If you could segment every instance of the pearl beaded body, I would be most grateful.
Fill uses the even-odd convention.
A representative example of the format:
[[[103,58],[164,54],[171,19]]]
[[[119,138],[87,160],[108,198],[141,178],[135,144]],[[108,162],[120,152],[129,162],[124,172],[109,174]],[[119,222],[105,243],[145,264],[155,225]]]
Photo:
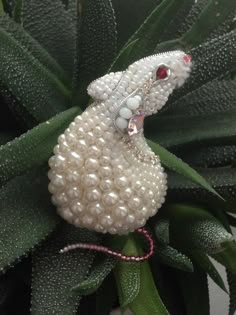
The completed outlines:
[[[144,226],[148,218],[154,215],[164,202],[167,189],[167,177],[160,163],[159,158],[151,150],[147,144],[143,135],[143,120],[145,116],[155,113],[161,109],[167,101],[169,96],[175,88],[181,86],[188,77],[191,66],[191,61],[188,55],[181,51],[174,51],[144,58],[130,65],[126,71],[107,74],[103,77],[91,83],[88,89],[88,93],[96,101],[84,113],[78,116],[58,139],[58,143],[54,149],[54,154],[49,161],[50,170],[48,174],[50,181],[49,190],[52,194],[52,201],[57,207],[59,215],[73,225],[104,233],[119,234],[126,234]]]

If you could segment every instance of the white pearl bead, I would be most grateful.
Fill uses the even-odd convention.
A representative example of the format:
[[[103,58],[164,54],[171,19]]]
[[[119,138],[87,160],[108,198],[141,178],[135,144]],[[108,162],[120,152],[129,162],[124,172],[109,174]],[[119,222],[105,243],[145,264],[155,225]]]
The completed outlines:
[[[131,110],[125,107],[124,107],[120,109],[119,114],[122,118],[126,119],[130,119],[132,117],[132,113]]]
[[[95,215],[99,215],[104,212],[104,208],[102,207],[100,203],[93,203],[95,204],[91,204],[88,208],[88,210],[91,214]]]
[[[71,208],[71,209],[74,214],[78,214],[84,211],[84,207],[81,202],[77,201],[75,202],[74,202]]]
[[[119,129],[123,130],[127,128],[128,127],[128,123],[127,120],[123,119],[125,118],[119,117],[116,119],[116,124]]]
[[[104,195],[103,200],[104,204],[108,206],[113,206],[118,202],[119,198],[119,197],[115,192],[111,192],[109,193]]]
[[[80,198],[81,196],[81,190],[76,186],[72,187],[70,187],[67,191],[68,198],[69,197],[73,199],[76,198]]]
[[[100,182],[100,187],[103,191],[107,191],[111,190],[113,186],[113,182],[109,179],[105,179]]]
[[[99,201],[101,198],[101,194],[99,190],[97,189],[91,189],[93,190],[88,190],[86,196],[88,201]]]
[[[119,206],[115,208],[115,213],[117,217],[126,217],[128,213],[128,211],[127,207],[123,206]]]
[[[104,178],[110,178],[112,175],[112,171],[111,167],[107,166],[103,166],[99,168],[99,172],[98,170],[100,176]]]
[[[76,153],[78,152],[71,151],[69,154],[69,158],[68,156],[70,163],[71,163],[77,167],[77,168],[81,168],[83,165],[84,160],[83,159],[80,154]]]
[[[84,183],[86,186],[87,187],[96,187],[99,183],[99,179],[97,175],[92,173],[88,174],[86,174],[83,179]]]
[[[97,160],[93,158],[88,158],[85,162],[85,168],[90,172],[97,170],[99,168],[99,164],[98,160]]]
[[[124,188],[128,186],[128,181],[126,177],[122,176],[117,178],[116,178],[114,182],[115,186],[120,189],[120,188]]]
[[[132,110],[133,110],[137,109],[140,105],[140,103],[139,99],[138,99],[134,97],[130,97],[126,102],[128,108]]]

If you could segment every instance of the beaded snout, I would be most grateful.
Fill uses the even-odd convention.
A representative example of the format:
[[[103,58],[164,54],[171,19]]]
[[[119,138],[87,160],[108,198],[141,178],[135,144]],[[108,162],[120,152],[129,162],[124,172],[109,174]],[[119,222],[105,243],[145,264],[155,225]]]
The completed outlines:
[[[189,75],[191,64],[190,56],[180,51],[174,51],[144,58],[130,65],[126,71],[107,74],[103,77],[91,83],[88,89],[88,94],[94,98],[95,103],[75,119],[58,139],[58,143],[54,149],[54,154],[49,161],[50,170],[48,174],[50,181],[49,190],[52,194],[52,201],[57,207],[58,212],[65,220],[74,225],[103,233],[120,234],[126,234],[144,226],[149,217],[154,216],[164,202],[167,189],[167,177],[160,163],[159,157],[154,154],[147,144],[143,135],[143,122],[145,117],[159,111],[167,101],[169,96],[175,88],[181,86]]]

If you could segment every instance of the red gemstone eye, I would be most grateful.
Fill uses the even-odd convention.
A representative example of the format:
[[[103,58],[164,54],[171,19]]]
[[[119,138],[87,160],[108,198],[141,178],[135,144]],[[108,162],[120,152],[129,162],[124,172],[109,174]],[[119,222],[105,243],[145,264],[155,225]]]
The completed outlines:
[[[167,79],[169,74],[168,72],[168,68],[165,66],[160,66],[156,71],[156,80],[160,80]]]
[[[185,63],[187,64],[191,62],[192,58],[191,55],[187,54],[183,57]]]

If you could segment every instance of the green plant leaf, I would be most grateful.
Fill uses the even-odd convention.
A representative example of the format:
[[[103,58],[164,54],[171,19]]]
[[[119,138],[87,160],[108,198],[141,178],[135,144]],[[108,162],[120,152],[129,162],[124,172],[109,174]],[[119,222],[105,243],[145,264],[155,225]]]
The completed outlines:
[[[22,26],[15,22],[10,18],[6,14],[0,18],[0,27],[4,29],[8,34],[13,37],[20,46],[30,54],[44,66],[49,71],[53,74],[68,88],[70,87],[70,83],[67,77],[65,72],[56,61],[30,34],[26,32]],[[18,0],[17,3],[22,1],[23,0]]]
[[[182,152],[182,157],[185,161],[192,165],[199,167],[219,167],[226,166],[235,165],[236,157],[236,146],[234,145],[226,145],[224,146],[216,146],[202,147],[194,148],[190,151],[187,150]],[[178,152],[178,154],[181,154],[181,152]]]
[[[119,261],[115,268],[115,275],[118,288],[119,298],[121,308],[127,307],[137,296],[139,292],[141,283],[140,280],[140,263],[130,262],[125,262]],[[122,251],[125,254],[131,256],[135,256],[139,255],[137,248],[134,241],[130,236]]]
[[[190,12],[192,7],[194,6],[195,2],[194,0],[186,0],[184,1],[179,1],[179,6],[177,10],[176,11],[175,15],[168,20],[169,23],[165,25],[165,28],[163,28],[159,38],[158,37],[158,42],[160,43],[166,41],[180,37],[182,34],[180,31],[183,23],[184,17],[186,17]]]
[[[49,234],[55,227],[59,220],[50,202],[50,195],[47,188],[47,183],[46,168],[40,168],[22,176],[15,178],[2,187],[0,191],[0,212],[1,216],[0,229],[0,250],[1,254],[0,261],[0,270],[2,271],[13,263],[22,256],[26,254]]]
[[[148,263],[146,261],[141,263],[133,263],[119,262],[115,269],[115,273],[118,289],[121,307],[127,306],[135,315],[151,314],[156,315],[167,315],[169,314],[161,300],[159,295],[156,289]],[[142,254],[142,251],[135,242],[133,238],[129,237],[128,241],[125,246],[123,252],[128,255],[137,255]]]
[[[206,190],[187,179],[175,173],[171,172],[168,175],[168,181],[169,197],[173,200],[182,200],[183,193],[185,197],[185,201],[193,201],[200,202],[198,201],[207,202],[212,202],[214,196],[210,194]],[[236,175],[236,169],[231,167],[220,167],[218,168],[209,168],[197,169],[198,173],[200,173],[211,185],[219,194],[225,200],[230,201],[235,199],[236,187],[235,181]],[[220,205],[224,208],[224,204],[226,205],[226,203]],[[219,198],[217,202],[220,202]]]
[[[229,311],[228,315],[234,315],[236,310],[236,273],[233,273],[227,270],[227,278],[229,286],[230,296],[230,300]]]
[[[193,260],[199,267],[200,268],[209,275],[214,282],[224,291],[227,293],[228,293],[223,280],[217,269],[215,267],[207,255],[203,253],[197,252],[199,253],[192,253],[191,255]]]
[[[182,36],[181,41],[185,43],[188,48],[196,47],[197,45],[201,44],[204,40],[208,38],[213,31],[221,24],[231,16],[232,20],[236,12],[236,2],[233,0],[221,0],[217,1],[213,0],[210,0],[207,5],[198,17],[198,18],[189,31],[188,31]]]
[[[182,88],[176,90],[169,103],[179,99],[192,91],[197,89],[203,85],[217,78],[221,78],[228,73],[235,70],[236,66],[236,57],[235,53],[236,45],[236,32],[235,30],[209,41],[191,50],[190,54],[192,55],[193,61],[193,67],[189,78]],[[187,49],[185,47],[179,46],[183,49]],[[164,109],[168,109],[167,105]]]
[[[236,243],[234,240],[230,242],[226,242],[224,245],[224,250],[220,252],[213,254],[210,255],[230,271],[234,273],[236,273],[236,267],[235,263],[236,259]]]
[[[179,100],[171,104],[166,111],[163,112],[164,115],[178,115],[189,116],[190,120],[192,116],[199,115],[213,114],[217,112],[223,112],[233,110],[235,110],[236,94],[236,81],[229,81],[223,80],[221,81],[215,81],[209,82],[183,97]]]
[[[23,0],[22,17],[23,26],[57,61],[68,74],[70,77],[72,74],[75,54],[76,32],[76,26],[73,19],[60,0],[56,0],[52,1],[48,0],[41,1],[33,0],[29,1]]]
[[[78,42],[78,56],[76,73],[77,81],[74,99],[75,104],[78,102],[84,106],[88,100],[88,96],[86,92],[86,88],[90,82],[104,74],[107,70],[113,59],[116,52],[117,37],[116,24],[112,2],[109,0],[81,0],[81,7],[80,24]]]
[[[47,241],[42,244],[33,255],[32,298],[31,315],[50,315],[54,313],[58,315],[68,315],[75,314],[81,298],[70,289],[76,285],[84,280],[92,264],[95,253],[91,251],[79,250],[63,254],[59,254],[59,250],[68,244],[80,242],[86,243],[84,242],[98,243],[98,237],[94,233],[71,226],[64,223],[53,233]]]
[[[3,15],[4,13],[4,9],[2,0],[0,2],[0,15]]]
[[[112,273],[110,273],[107,278],[103,281],[102,285],[99,288],[96,293],[96,315],[110,315],[113,306],[117,298],[116,285],[114,277]]]
[[[165,147],[173,149],[188,147],[193,147],[198,145],[215,144],[223,145],[234,144],[236,139],[236,131],[235,127],[236,115],[236,111],[226,111],[226,112],[206,114],[204,115],[192,116],[191,119],[187,116],[155,117],[149,120],[149,124],[145,131],[147,136],[152,140],[156,141]]]
[[[113,71],[118,71],[125,67],[124,66],[126,63],[127,65],[127,60],[129,60],[130,54],[134,46],[138,40],[139,39],[134,39],[136,40],[132,41],[129,43],[124,48],[123,47],[119,53],[116,57],[109,69],[108,72]]]
[[[165,28],[168,27],[170,20],[175,17],[176,13],[182,5],[186,0],[176,1],[178,0],[164,0],[154,9],[144,22],[123,47],[137,39],[139,40],[133,45],[133,48],[129,55],[129,60],[128,58],[123,66],[125,68],[134,61],[153,53],[157,43]]]
[[[101,259],[101,257],[97,256],[91,269],[91,271],[87,279],[86,279],[82,282],[72,288],[72,290],[76,291],[79,295],[87,295],[92,293],[96,291],[101,285],[104,280],[112,270],[116,264],[116,260],[112,257],[106,257]]]
[[[9,33],[0,25],[0,38],[1,42],[0,51],[0,82],[5,85],[18,100],[23,108],[39,121],[44,121],[60,111],[65,110],[70,104],[70,93],[60,80],[33,56],[30,52],[25,49],[25,45],[33,45],[29,38],[24,38],[20,41],[18,40],[20,29],[15,33],[14,37]],[[35,55],[37,53],[37,58],[39,58],[40,48],[35,48]],[[46,63],[45,56],[42,57]],[[18,111],[20,111],[20,107],[19,105]]]
[[[52,153],[53,147],[56,143],[58,137],[65,129],[70,122],[81,111],[77,108],[72,108],[60,114],[59,114],[48,121],[39,125],[26,133],[15,139],[5,145],[0,147],[0,154],[1,158],[0,167],[0,185],[12,178],[22,173],[36,165],[41,165],[47,161]]]
[[[232,234],[228,233],[222,224],[214,216],[204,209],[190,204],[174,204],[165,206],[165,216],[169,219],[170,223],[169,232],[170,230],[170,244],[179,249],[185,252],[194,251],[199,251],[210,254],[222,252],[227,244],[231,242],[233,238]]]
[[[183,294],[185,305],[186,310],[188,315],[210,315],[209,294],[207,278],[207,274],[195,268],[195,271],[192,273],[180,273],[179,271],[178,277],[181,288]]]
[[[124,1],[116,0],[112,0],[115,12],[117,22],[118,36],[118,47],[120,48],[126,43],[128,39],[137,29],[141,25],[145,19],[160,1],[158,0],[149,0],[143,1],[129,0],[128,3]]]
[[[186,163],[167,150],[163,147],[158,144],[153,142],[153,141],[148,140],[148,142],[152,149],[160,158],[163,165],[175,172],[189,179],[194,182],[203,187],[207,190],[216,195],[219,196],[219,195],[205,179],[198,173]]]
[[[188,257],[180,252],[174,248],[170,246],[161,244],[157,244],[156,257],[157,261],[163,264],[165,264],[173,268],[181,270],[188,272],[192,272],[193,270],[193,265],[189,257]]]

